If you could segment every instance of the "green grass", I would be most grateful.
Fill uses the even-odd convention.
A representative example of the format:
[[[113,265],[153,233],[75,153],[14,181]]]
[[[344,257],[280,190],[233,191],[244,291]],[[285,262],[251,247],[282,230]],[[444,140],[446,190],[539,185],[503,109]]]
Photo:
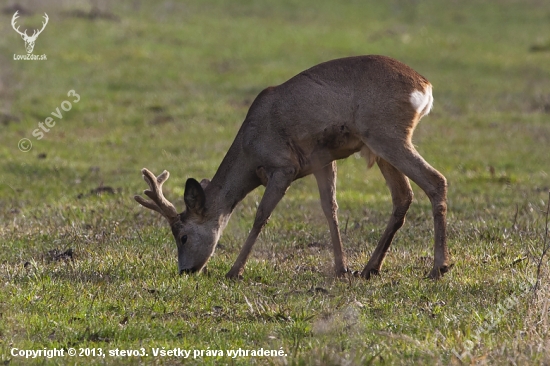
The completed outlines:
[[[102,10],[117,15],[121,21],[91,20],[70,16],[75,9],[90,10],[86,2],[72,7],[61,1],[31,2],[33,13],[18,20],[29,29],[40,24],[40,14],[47,12],[51,21],[36,42],[35,54],[47,54],[48,61],[14,61],[12,55],[24,53],[23,41],[10,27],[11,14],[0,15],[0,240],[0,359],[6,364],[81,364],[85,362],[116,364],[177,364],[183,359],[152,356],[152,348],[200,350],[284,350],[286,357],[206,357],[184,361],[189,364],[290,364],[294,365],[491,363],[542,364],[550,363],[548,257],[543,257],[541,289],[525,295],[524,286],[532,284],[544,245],[550,175],[550,50],[550,4],[534,0],[378,2],[372,1],[233,1],[211,0],[158,3],[136,1],[98,2]],[[253,98],[266,86],[279,84],[306,68],[328,59],[359,54],[386,54],[409,64],[434,84],[435,109],[418,127],[413,140],[424,157],[447,177],[449,184],[449,242],[454,268],[439,282],[423,279],[431,265],[433,225],[428,197],[415,186],[415,201],[389,253],[380,276],[369,280],[333,278],[330,240],[313,177],[295,181],[258,240],[241,282],[224,279],[249,231],[262,190],[254,191],[238,206],[208,267],[208,274],[178,277],[173,237],[161,218],[136,204],[131,197],[145,188],[139,169],[172,172],[164,192],[181,210],[184,182],[189,177],[212,177],[233,139]],[[392,199],[377,168],[367,171],[363,160],[352,157],[339,163],[338,197],[344,242],[352,270],[362,269],[389,219]],[[64,357],[28,360],[10,356],[12,349],[72,348],[147,349],[148,357]],[[63,102],[72,88],[82,97],[40,141],[31,132]],[[20,152],[16,144],[25,137],[33,143],[31,152]],[[73,260],[56,260],[55,254],[73,248]],[[115,192],[98,196],[90,191],[105,185]],[[460,361],[455,354],[472,348]]]

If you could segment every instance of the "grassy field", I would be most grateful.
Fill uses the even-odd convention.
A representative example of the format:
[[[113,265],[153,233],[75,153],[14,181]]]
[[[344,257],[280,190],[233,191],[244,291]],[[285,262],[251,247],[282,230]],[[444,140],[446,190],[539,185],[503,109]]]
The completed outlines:
[[[14,61],[12,54],[25,54],[24,43],[9,25],[17,2],[2,3],[0,18],[0,347],[0,364],[208,364],[343,365],[382,364],[550,364],[550,272],[544,251],[550,244],[547,228],[550,181],[550,2],[538,0],[448,1],[338,1],[313,0],[255,1],[200,0],[155,2],[97,0],[94,12],[87,1],[22,1],[21,28],[37,28],[45,11],[51,20],[36,42],[34,54],[47,54],[47,61]],[[449,179],[449,243],[454,267],[440,282],[423,279],[431,267],[433,226],[429,201],[418,187],[406,223],[396,237],[380,275],[370,280],[334,278],[328,227],[320,207],[315,180],[309,176],[294,183],[257,242],[241,282],[224,279],[250,229],[262,189],[252,192],[237,208],[208,267],[208,274],[178,276],[174,240],[164,220],[131,199],[145,188],[139,169],[172,172],[164,193],[182,210],[185,179],[211,177],[230,145],[254,97],[266,86],[279,84],[301,71],[324,60],[359,54],[383,54],[397,58],[413,67],[434,84],[435,110],[419,124],[413,140],[424,157]],[[363,269],[391,213],[391,198],[377,167],[367,171],[364,160],[353,157],[339,162],[338,200],[342,234],[352,270]],[[26,359],[13,352],[63,348],[63,357]],[[58,108],[63,114],[40,140],[32,134]],[[282,356],[227,355],[238,350],[281,350]],[[188,358],[153,355],[157,349],[192,350]],[[23,153],[17,146],[22,137],[30,140],[33,149]],[[117,349],[139,351],[140,356],[113,355]],[[83,356],[66,356],[70,347]]]

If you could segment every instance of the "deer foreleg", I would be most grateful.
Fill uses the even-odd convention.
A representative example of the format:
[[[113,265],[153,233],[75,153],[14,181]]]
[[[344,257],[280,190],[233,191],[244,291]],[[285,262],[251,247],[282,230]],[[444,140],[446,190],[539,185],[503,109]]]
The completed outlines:
[[[270,174],[266,172],[267,182],[266,188],[263,196],[258,208],[253,226],[234,264],[230,270],[226,275],[226,278],[236,279],[241,278],[246,262],[255,243],[262,229],[268,221],[271,214],[276,206],[285,194],[288,188],[294,179],[295,173],[294,169],[281,169],[275,171]]]

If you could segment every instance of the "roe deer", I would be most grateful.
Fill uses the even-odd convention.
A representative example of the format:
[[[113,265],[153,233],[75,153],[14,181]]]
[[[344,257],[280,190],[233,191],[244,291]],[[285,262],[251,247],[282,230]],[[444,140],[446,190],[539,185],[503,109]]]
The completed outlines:
[[[384,56],[357,56],[325,62],[300,73],[281,85],[265,89],[254,100],[236,137],[212,180],[199,182],[191,178],[187,180],[184,193],[186,210],[178,214],[174,206],[163,196],[162,185],[170,176],[166,170],[156,178],[147,168],[141,171],[150,189],[143,192],[153,201],[135,195],[135,200],[145,207],[157,211],[168,220],[177,245],[179,273],[190,273],[202,270],[211,256],[235,206],[251,191],[261,185],[266,187],[257,211],[253,226],[234,264],[225,277],[240,278],[253,245],[274,209],[293,181],[310,174],[315,176],[319,188],[321,205],[329,225],[334,255],[336,275],[343,275],[348,271],[338,226],[336,194],[336,160],[345,158],[359,151],[365,156],[369,167],[376,162],[386,181],[392,195],[393,211],[386,228],[373,254],[361,273],[364,279],[378,273],[395,233],[403,224],[413,196],[408,178],[412,179],[428,196],[432,205],[435,237],[434,250],[434,265],[428,276],[434,279],[440,278],[450,268],[446,237],[446,179],[420,156],[411,142],[414,128],[422,117],[430,112],[433,101],[431,84],[425,78],[403,63]]]

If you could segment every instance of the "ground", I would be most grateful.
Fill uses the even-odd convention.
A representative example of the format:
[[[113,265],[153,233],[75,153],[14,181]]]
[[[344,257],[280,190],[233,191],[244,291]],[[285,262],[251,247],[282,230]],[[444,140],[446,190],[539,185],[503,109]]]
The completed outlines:
[[[303,365],[512,363],[517,364],[546,364],[550,363],[548,254],[548,208],[550,184],[550,2],[535,0],[449,1],[243,1],[118,1],[20,1],[1,5],[0,24],[0,296],[0,358],[5,364],[40,363],[177,364],[184,356],[160,355],[160,350],[191,350],[187,364],[288,364]],[[231,143],[254,97],[267,86],[279,84],[306,68],[328,59],[359,54],[385,54],[411,66],[433,83],[434,109],[418,126],[413,141],[424,157],[448,178],[448,240],[454,266],[441,281],[425,280],[433,259],[433,225],[428,197],[414,184],[415,197],[404,226],[398,233],[380,274],[370,280],[334,278],[328,228],[319,203],[315,180],[309,176],[294,183],[257,242],[241,282],[224,279],[249,231],[263,189],[256,190],[238,205],[205,274],[177,276],[176,245],[162,217],[139,206],[131,197],[146,188],[139,170],[171,171],[164,194],[183,210],[183,189],[186,178],[211,178]],[[338,202],[344,244],[352,270],[363,269],[391,213],[391,197],[376,166],[368,170],[360,157],[339,161]],[[21,28],[38,28],[46,11],[50,22],[37,39],[34,54],[48,56],[44,61],[14,60],[14,55],[26,54],[23,41],[9,23],[18,5]],[[24,360],[16,350],[63,349],[65,353],[72,347],[83,355]],[[259,350],[284,351],[284,356],[257,355]],[[140,356],[123,356],[121,350],[135,350]],[[48,132],[40,128],[50,116]]]

